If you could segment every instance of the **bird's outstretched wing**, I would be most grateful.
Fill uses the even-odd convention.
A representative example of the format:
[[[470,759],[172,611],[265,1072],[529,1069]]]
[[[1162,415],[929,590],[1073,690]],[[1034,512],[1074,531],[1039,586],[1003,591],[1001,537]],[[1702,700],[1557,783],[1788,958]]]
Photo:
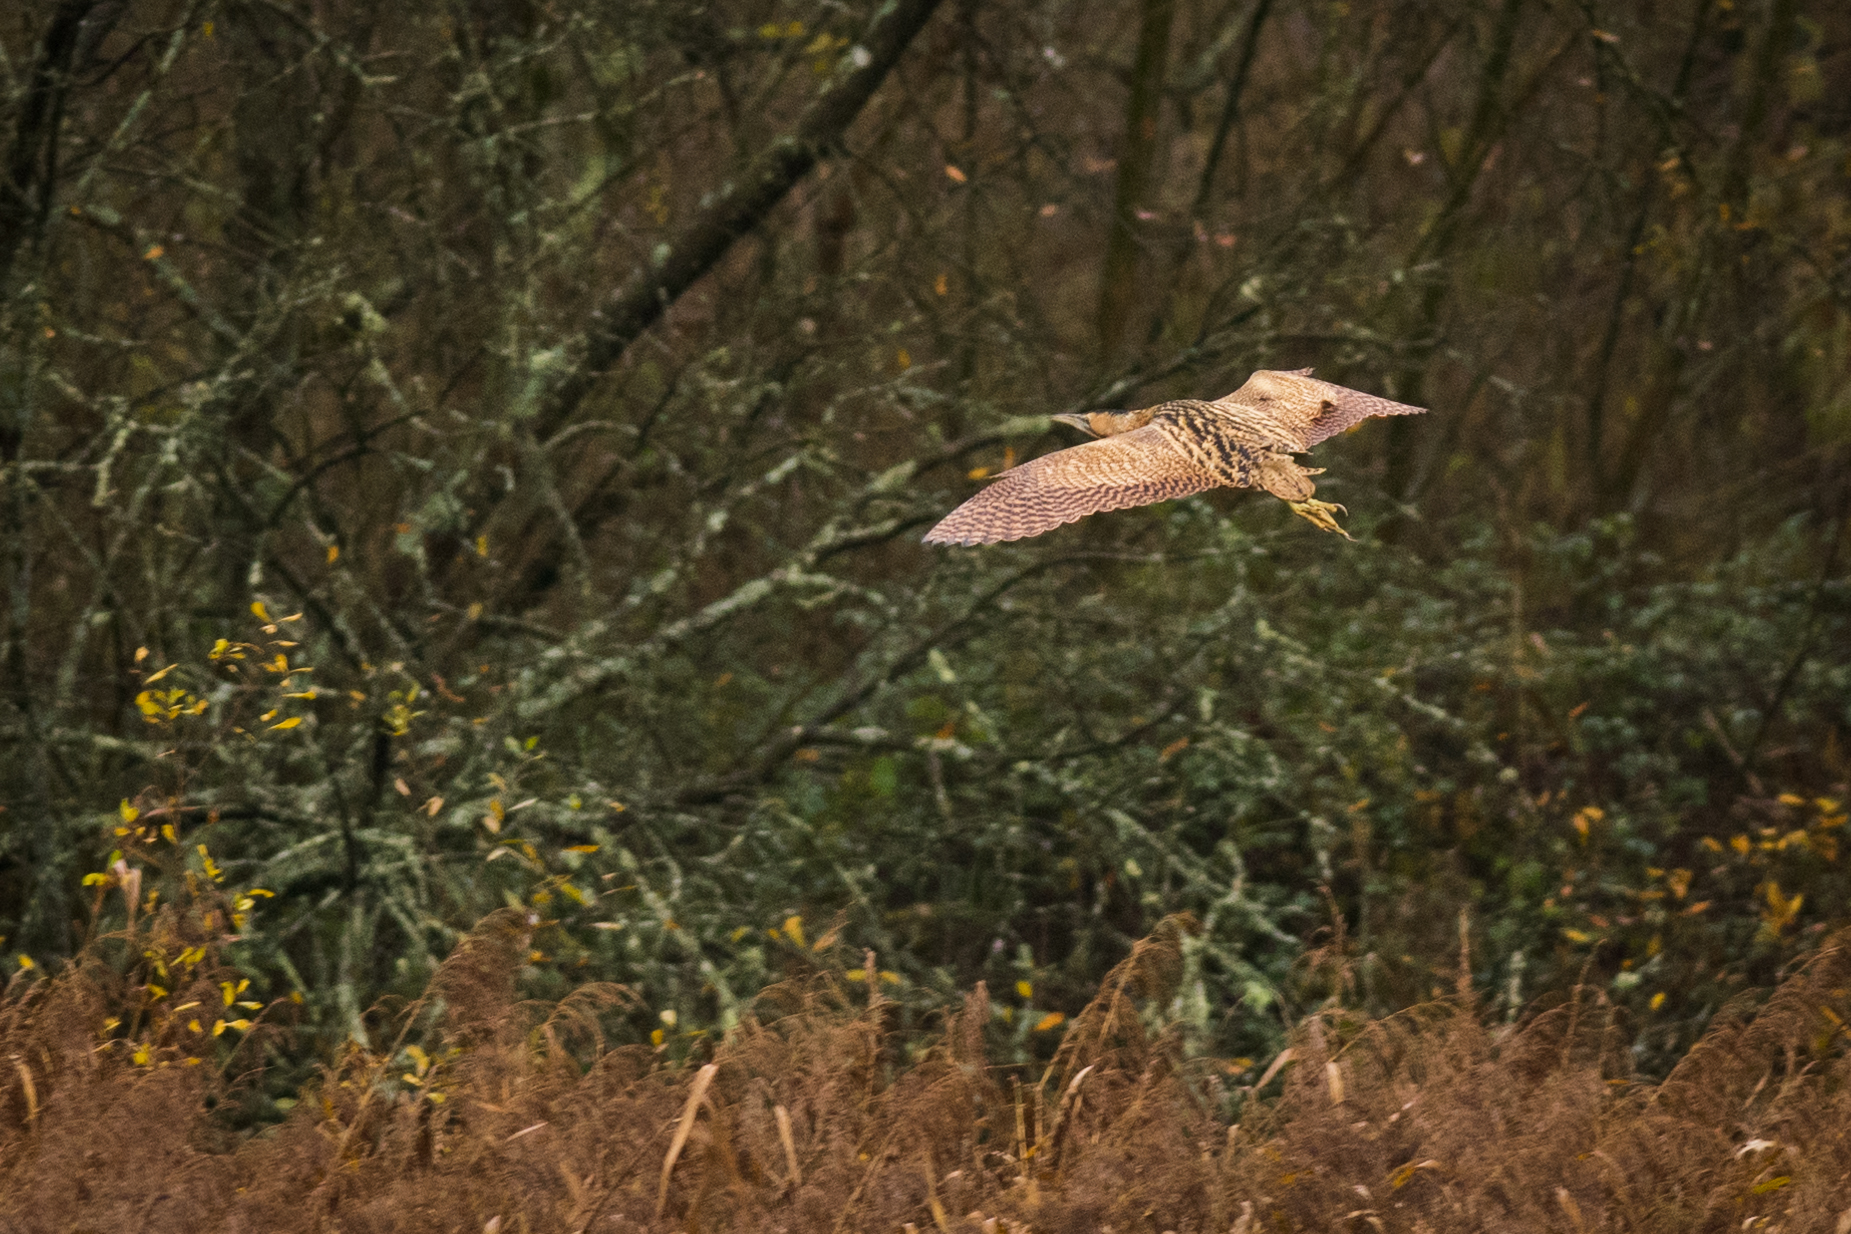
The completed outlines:
[[[1257,370],[1242,387],[1218,401],[1221,405],[1254,422],[1251,431],[1261,433],[1270,430],[1301,438],[1304,450],[1372,416],[1420,414],[1426,410],[1312,378],[1310,369],[1288,371]]]
[[[1054,452],[1004,472],[993,483],[953,511],[924,537],[927,543],[977,545],[1031,537],[1094,513],[1133,507],[1190,495],[1218,485],[1218,479],[1169,442],[1160,428],[1154,425]]]
[[[1307,383],[1320,387],[1326,404],[1324,410],[1305,430],[1304,439],[1308,448],[1371,417],[1425,414],[1425,409],[1308,378]]]

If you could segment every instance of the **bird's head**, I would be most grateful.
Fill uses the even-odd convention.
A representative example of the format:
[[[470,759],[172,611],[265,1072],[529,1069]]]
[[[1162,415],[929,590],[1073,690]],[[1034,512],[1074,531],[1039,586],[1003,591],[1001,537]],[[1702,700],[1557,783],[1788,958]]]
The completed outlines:
[[[1078,429],[1094,437],[1109,437],[1142,427],[1150,422],[1154,408],[1130,411],[1097,411],[1085,413],[1063,413],[1052,415],[1051,419]]]

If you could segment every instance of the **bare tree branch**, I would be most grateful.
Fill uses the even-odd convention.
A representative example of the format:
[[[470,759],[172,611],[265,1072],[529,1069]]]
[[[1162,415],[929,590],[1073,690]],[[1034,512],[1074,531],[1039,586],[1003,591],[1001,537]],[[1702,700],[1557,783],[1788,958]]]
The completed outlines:
[[[837,145],[941,0],[885,0],[862,39],[844,51],[829,85],[806,109],[793,132],[778,137],[757,154],[743,173],[723,187],[676,239],[659,248],[648,266],[640,268],[600,305],[582,343],[583,358],[551,386],[538,393],[532,410],[535,436],[543,440],[560,430],[598,379],[661,314],[717,263],[735,241],[753,230],[820,159],[822,152]]]

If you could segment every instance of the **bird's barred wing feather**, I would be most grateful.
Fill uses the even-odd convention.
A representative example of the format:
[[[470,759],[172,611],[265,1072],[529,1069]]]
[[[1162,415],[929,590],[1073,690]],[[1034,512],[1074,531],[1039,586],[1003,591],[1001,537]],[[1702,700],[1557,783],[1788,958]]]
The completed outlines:
[[[1312,378],[1309,369],[1288,371],[1256,371],[1242,387],[1217,402],[1230,413],[1253,422],[1249,431],[1257,438],[1269,438],[1269,444],[1290,438],[1297,439],[1285,447],[1295,451],[1308,448],[1373,416],[1420,414],[1426,410]]]
[[[1307,384],[1318,386],[1326,407],[1304,431],[1305,444],[1308,448],[1371,417],[1423,414],[1427,409],[1409,405],[1324,382],[1307,379]]]
[[[1218,485],[1218,479],[1169,442],[1155,425],[1058,451],[1006,471],[994,482],[953,511],[924,537],[927,543],[977,545],[1032,537],[1093,513],[1133,507],[1194,494]]]

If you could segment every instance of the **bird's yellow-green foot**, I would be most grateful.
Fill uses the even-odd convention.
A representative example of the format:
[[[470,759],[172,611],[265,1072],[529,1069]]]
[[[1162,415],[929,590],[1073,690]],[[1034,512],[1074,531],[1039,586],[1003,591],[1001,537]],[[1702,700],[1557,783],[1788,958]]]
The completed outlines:
[[[1347,509],[1340,504],[1307,499],[1309,500],[1287,502],[1289,508],[1296,514],[1323,530],[1336,533],[1353,540],[1349,533],[1335,520],[1334,513],[1340,511],[1347,514]]]

